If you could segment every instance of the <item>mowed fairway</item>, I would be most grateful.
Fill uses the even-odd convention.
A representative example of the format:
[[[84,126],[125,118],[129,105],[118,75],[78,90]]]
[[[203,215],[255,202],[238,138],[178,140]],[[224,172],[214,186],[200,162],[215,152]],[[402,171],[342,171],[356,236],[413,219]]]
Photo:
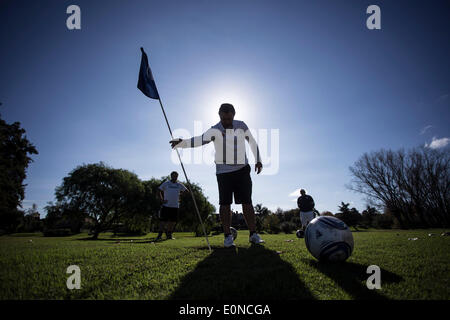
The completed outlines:
[[[261,235],[267,242],[262,246],[249,246],[247,231],[239,231],[236,250],[223,248],[223,235],[209,237],[214,252],[209,252],[204,238],[196,238],[190,233],[175,233],[176,240],[153,243],[154,233],[141,237],[114,237],[110,234],[101,234],[99,240],[90,240],[86,233],[70,237],[48,238],[35,234],[21,234],[0,237],[0,299],[234,299],[450,299],[450,237],[439,236],[442,230],[425,230],[395,231],[370,231],[354,232],[355,251],[347,262],[339,264],[318,263],[307,251],[304,241],[296,238],[295,234]],[[366,286],[366,270],[369,265],[378,265],[381,269],[382,290],[368,290]],[[68,290],[66,286],[66,268],[71,265],[78,265],[81,270],[81,290]],[[417,237],[416,242],[407,239]],[[428,233],[436,234],[429,238]]]

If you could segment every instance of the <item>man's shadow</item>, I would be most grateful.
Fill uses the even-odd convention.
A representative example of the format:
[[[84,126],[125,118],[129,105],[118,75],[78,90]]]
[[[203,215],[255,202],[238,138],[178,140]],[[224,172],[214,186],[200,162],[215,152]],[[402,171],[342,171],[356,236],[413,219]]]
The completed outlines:
[[[116,237],[102,238],[94,239],[91,237],[72,239],[75,241],[94,241],[96,242],[101,241],[105,241],[111,243],[130,243],[139,244],[156,243],[160,243],[168,240],[170,239],[164,238],[158,240],[157,237],[147,238],[123,238],[115,236]]]
[[[301,280],[298,274],[290,264],[281,259],[277,253],[262,246],[255,245],[248,248],[231,248],[215,247],[209,256],[197,264],[193,271],[184,276],[178,288],[172,293],[168,299],[211,300],[230,299],[245,300],[268,299],[314,299],[313,295]]]
[[[367,288],[366,283],[371,274],[366,273],[368,266],[351,262],[330,263],[317,261],[312,259],[303,259],[303,262],[312,266],[331,279],[340,287],[350,295],[352,299],[389,299],[382,294],[382,290],[373,289],[371,290]],[[396,274],[380,268],[381,274],[381,288],[383,288],[383,283],[397,283],[403,280],[403,278]]]

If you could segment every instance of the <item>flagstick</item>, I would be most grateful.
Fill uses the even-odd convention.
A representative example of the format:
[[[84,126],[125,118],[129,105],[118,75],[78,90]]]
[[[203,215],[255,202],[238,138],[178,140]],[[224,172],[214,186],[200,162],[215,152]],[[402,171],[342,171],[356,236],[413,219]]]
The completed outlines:
[[[204,225],[199,212],[193,192],[191,185],[186,173],[183,162],[182,162],[178,149],[175,149],[177,153],[184,175],[186,179],[191,196],[199,219],[201,223],[204,235],[210,252],[212,251],[206,232]],[[174,138],[165,111],[160,98],[159,96],[159,101],[164,117],[173,141]]]

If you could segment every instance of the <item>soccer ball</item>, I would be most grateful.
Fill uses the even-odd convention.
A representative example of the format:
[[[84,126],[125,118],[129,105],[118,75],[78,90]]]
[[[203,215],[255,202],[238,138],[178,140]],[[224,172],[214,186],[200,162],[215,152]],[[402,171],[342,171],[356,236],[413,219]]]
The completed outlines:
[[[237,230],[235,228],[231,227],[230,226],[230,230],[233,237],[233,241],[234,240],[236,239],[238,234],[237,235]]]
[[[296,236],[299,238],[303,238],[304,236],[304,231],[299,229],[299,230],[296,231]]]
[[[354,244],[352,233],[346,224],[342,221],[334,217],[326,216],[321,216],[312,220],[308,225],[305,232],[305,241],[308,251],[316,258],[321,261],[331,261],[335,262],[340,261],[345,261],[351,254],[353,250]]]

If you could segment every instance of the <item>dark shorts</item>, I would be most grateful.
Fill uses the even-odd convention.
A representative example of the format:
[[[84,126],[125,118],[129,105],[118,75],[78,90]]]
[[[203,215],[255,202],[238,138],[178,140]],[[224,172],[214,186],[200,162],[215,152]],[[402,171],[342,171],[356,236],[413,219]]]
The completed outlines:
[[[178,208],[177,208],[162,206],[160,213],[160,221],[167,221],[176,222],[178,217]]]
[[[217,178],[219,193],[219,205],[228,205],[232,204],[233,193],[234,195],[234,200],[235,204],[252,204],[251,196],[252,194],[252,182],[250,174],[251,169],[250,165],[246,165],[246,166],[239,170],[232,172],[228,173],[216,174]]]

